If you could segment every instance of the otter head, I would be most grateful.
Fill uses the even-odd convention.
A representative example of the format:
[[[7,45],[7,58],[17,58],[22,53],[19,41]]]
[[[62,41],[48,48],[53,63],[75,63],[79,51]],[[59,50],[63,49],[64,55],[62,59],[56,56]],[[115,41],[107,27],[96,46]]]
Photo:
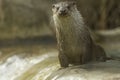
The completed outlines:
[[[52,8],[53,14],[54,15],[61,17],[69,16],[71,13],[72,12],[76,9],[76,3],[74,2],[69,2],[65,1],[67,2],[60,2],[56,4],[53,4]]]

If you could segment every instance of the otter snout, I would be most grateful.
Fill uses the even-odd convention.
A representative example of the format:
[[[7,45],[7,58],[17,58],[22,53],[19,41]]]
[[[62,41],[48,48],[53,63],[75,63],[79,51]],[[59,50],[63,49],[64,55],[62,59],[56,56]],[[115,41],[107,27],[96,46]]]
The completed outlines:
[[[61,9],[59,9],[59,13],[57,13],[61,16],[66,16],[67,14],[67,9],[63,8]]]
[[[59,15],[63,16],[67,15],[67,10],[63,9],[59,11]]]

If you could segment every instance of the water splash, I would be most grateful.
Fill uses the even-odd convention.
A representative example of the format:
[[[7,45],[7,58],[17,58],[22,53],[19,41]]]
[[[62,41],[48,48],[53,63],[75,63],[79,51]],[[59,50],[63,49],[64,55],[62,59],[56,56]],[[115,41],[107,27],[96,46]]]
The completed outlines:
[[[54,59],[51,61],[55,62],[53,61],[57,58],[54,57],[58,55],[56,53],[58,52],[48,52],[50,53],[46,53],[42,55],[29,57],[22,57],[19,55],[14,55],[8,58],[4,63],[0,65],[0,80],[26,80],[25,75],[27,75],[31,72],[28,72],[34,70],[35,72],[31,79],[28,80],[39,80],[40,77],[43,77],[43,79],[50,75],[51,72],[49,72],[56,69],[56,66],[52,66],[56,64],[57,63],[53,64],[52,64],[48,66],[45,66],[49,63],[44,64],[42,63],[45,63],[45,60],[50,61],[49,59]]]

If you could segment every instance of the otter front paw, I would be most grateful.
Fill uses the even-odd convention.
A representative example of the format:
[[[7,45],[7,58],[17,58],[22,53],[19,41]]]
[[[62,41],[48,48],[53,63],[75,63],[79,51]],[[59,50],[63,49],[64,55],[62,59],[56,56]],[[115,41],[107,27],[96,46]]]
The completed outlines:
[[[61,67],[65,67],[63,68],[68,67],[69,64],[68,61],[67,57],[63,54],[59,54],[59,57],[58,55]]]

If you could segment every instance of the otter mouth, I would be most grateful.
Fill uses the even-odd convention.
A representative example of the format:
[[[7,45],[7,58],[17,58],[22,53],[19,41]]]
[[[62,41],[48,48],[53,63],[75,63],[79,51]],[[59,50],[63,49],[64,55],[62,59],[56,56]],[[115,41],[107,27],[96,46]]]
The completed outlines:
[[[59,16],[66,16],[68,14],[66,13],[59,13]]]
[[[66,13],[59,13],[58,15],[61,17],[67,17],[69,15]]]

